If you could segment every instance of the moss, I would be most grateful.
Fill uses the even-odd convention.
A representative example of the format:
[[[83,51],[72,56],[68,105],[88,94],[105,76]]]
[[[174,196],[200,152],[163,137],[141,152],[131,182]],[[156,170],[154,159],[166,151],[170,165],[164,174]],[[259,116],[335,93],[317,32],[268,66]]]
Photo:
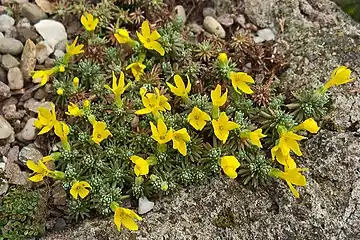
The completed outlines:
[[[231,228],[236,224],[234,215],[232,211],[229,207],[226,207],[222,209],[214,219],[213,217],[212,223],[216,226],[222,228]]]

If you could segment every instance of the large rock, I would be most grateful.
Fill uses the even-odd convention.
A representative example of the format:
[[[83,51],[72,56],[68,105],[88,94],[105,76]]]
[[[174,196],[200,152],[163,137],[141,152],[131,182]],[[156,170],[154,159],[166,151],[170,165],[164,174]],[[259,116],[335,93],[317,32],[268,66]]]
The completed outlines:
[[[55,46],[60,42],[67,39],[67,33],[66,33],[64,25],[58,21],[46,19],[47,20],[41,20],[39,23],[35,24],[35,28],[39,34],[43,37],[45,42],[53,49],[55,49]]]
[[[357,80],[348,85],[336,87],[330,90],[335,108],[328,121],[335,123],[340,132],[323,130],[309,140],[302,143],[304,156],[297,159],[300,167],[308,167],[309,171],[305,173],[308,183],[306,187],[300,189],[301,199],[294,199],[285,183],[280,181],[274,181],[266,188],[255,191],[244,187],[237,181],[233,181],[223,178],[214,180],[204,186],[181,191],[173,196],[164,198],[156,203],[154,209],[145,216],[139,227],[140,231],[136,233],[125,231],[117,232],[111,218],[88,220],[61,233],[47,235],[44,240],[66,239],[70,238],[83,239],[98,239],[101,235],[109,239],[135,239],[139,240],[166,239],[267,239],[272,240],[305,239],[358,240],[360,235],[360,180],[360,140],[356,124],[360,119],[360,107],[359,84]],[[346,62],[356,73],[360,73],[360,62],[359,43],[360,25],[354,22],[329,0],[244,0],[245,12],[249,20],[262,28],[275,28],[280,33],[279,19],[286,20],[279,44],[289,47],[289,68],[280,78],[280,86],[288,92],[313,85],[318,86],[327,80],[333,69]]]
[[[0,53],[7,54],[16,55],[21,53],[23,49],[23,44],[18,40],[11,38],[0,38]]]
[[[26,17],[30,22],[34,24],[42,19],[46,19],[47,17],[46,13],[39,8],[36,4],[30,3],[24,3],[26,4],[22,4],[20,9],[22,16]]]

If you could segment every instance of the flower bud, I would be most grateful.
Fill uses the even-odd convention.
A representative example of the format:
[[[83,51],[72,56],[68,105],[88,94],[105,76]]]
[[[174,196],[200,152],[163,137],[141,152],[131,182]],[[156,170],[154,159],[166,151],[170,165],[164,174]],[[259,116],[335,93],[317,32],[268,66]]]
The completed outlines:
[[[218,57],[218,61],[222,64],[223,64],[223,65],[228,63],[228,58],[226,54],[227,53],[220,53]]]
[[[60,95],[60,96],[64,94],[64,89],[62,88],[58,88],[57,90],[57,94]]]
[[[77,89],[79,85],[79,78],[78,77],[74,77],[73,80],[73,85],[75,89]]]

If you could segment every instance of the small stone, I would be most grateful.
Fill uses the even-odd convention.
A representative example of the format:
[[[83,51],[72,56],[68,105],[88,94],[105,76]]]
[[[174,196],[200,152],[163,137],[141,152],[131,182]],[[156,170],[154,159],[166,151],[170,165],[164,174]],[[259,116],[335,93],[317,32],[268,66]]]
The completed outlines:
[[[257,32],[258,37],[262,38],[265,41],[275,40],[275,34],[271,29],[265,28],[267,29],[262,29]]]
[[[35,148],[29,145],[27,146],[22,148],[19,153],[19,157],[18,159],[21,164],[26,165],[26,161],[29,160],[31,160],[35,162],[36,164],[41,158],[42,160],[43,156],[40,151]]]
[[[7,55],[3,55],[1,59],[1,63],[4,68],[4,69],[9,70],[11,68],[19,66],[20,63],[19,62],[16,58],[9,54],[5,54]]]
[[[11,91],[8,85],[7,85],[2,81],[0,81],[0,100],[8,98],[11,96]]]
[[[20,9],[21,15],[27,18],[30,22],[34,24],[42,19],[46,19],[47,17],[46,13],[42,10],[35,4],[31,3],[26,3],[22,5],[21,5]]]
[[[62,58],[65,54],[62,50],[55,50],[54,55],[56,59]]]
[[[44,64],[46,68],[51,68],[56,65],[56,60],[52,58],[48,58],[46,59]]]
[[[11,27],[5,31],[4,37],[7,38],[12,38],[16,39],[18,38],[18,34],[17,30],[15,26],[13,26]]]
[[[29,80],[30,79],[35,68],[36,62],[36,47],[32,40],[28,39],[25,43],[25,44],[22,55],[21,56],[21,67],[20,67],[23,74],[23,76],[25,80]]]
[[[4,38],[4,36],[2,32],[0,32],[0,38]]]
[[[11,38],[0,38],[0,53],[7,54],[16,55],[21,53],[23,49],[23,44],[18,40]]]
[[[15,21],[13,18],[8,15],[4,14],[0,15],[0,32],[4,32],[10,28],[14,25]]]
[[[24,102],[31,98],[34,91],[35,91],[41,87],[38,83],[37,85],[35,85],[27,89],[23,94],[20,99],[20,102]]]
[[[13,134],[14,134],[14,130],[13,128],[1,114],[0,117],[0,139],[5,139],[9,137]]]
[[[16,27],[19,28],[31,28],[31,24],[29,20],[27,18],[23,18],[17,22]]]
[[[174,7],[173,11],[173,15],[175,19],[181,19],[181,20],[184,25],[187,19],[186,13],[184,7],[182,5],[178,5]]]
[[[26,141],[30,141],[35,139],[37,135],[36,130],[36,126],[35,128],[34,123],[36,119],[37,118],[30,118],[26,123],[24,127],[21,131],[20,134],[22,139],[24,139]]]
[[[18,28],[17,31],[18,31],[19,39],[20,40],[23,42],[24,42],[29,39],[35,41],[40,37],[38,33],[36,32],[34,28]]]
[[[203,9],[202,13],[204,18],[208,16],[215,18],[216,16],[216,10],[212,8],[208,7],[207,7]]]
[[[198,34],[204,31],[203,27],[200,25],[194,22],[194,23],[189,24],[190,30],[194,33]]]
[[[17,98],[13,97],[11,97],[9,98],[3,102],[2,110],[3,114],[6,110],[6,107],[10,105],[16,105],[18,102]]]
[[[55,183],[53,188],[52,190],[53,204],[58,206],[62,206],[66,205],[67,194],[63,187],[61,182],[57,182],[59,183]]]
[[[58,218],[56,221],[55,225],[54,226],[54,230],[57,231],[63,231],[61,230],[65,229],[66,225],[66,223],[64,219],[62,218]]]
[[[265,41],[263,38],[257,36],[253,36],[255,37],[253,38],[255,43],[261,43]]]
[[[58,21],[52,20],[46,19],[48,20],[42,20],[34,26],[37,31],[43,38],[46,43],[48,43],[51,48],[54,49],[57,44],[61,41],[65,39],[66,41],[67,37],[67,34],[64,25]]]
[[[16,107],[16,103],[17,101],[15,98],[16,102],[14,103],[10,103],[14,101],[7,101],[13,99],[11,98],[6,101],[7,102],[3,105],[2,110],[2,111],[4,114],[5,119],[10,120],[15,120],[23,118],[25,116],[26,112],[25,110],[21,110],[17,111]]]
[[[210,33],[214,34],[219,37],[224,39],[226,34],[225,31],[219,22],[214,18],[210,16],[206,16],[204,20],[203,25],[205,29],[206,30]]]
[[[229,14],[224,14],[220,16],[217,19],[220,24],[226,27],[229,27],[234,24],[234,20],[232,16]]]
[[[53,51],[53,49],[45,42],[43,41],[36,44],[36,58],[38,62],[38,63],[42,64],[50,55]]]
[[[53,14],[56,8],[52,3],[47,0],[35,0],[36,4],[46,13]]]
[[[4,180],[0,180],[0,196],[4,194],[8,191],[9,186],[8,182]]]
[[[47,94],[43,88],[41,88],[37,90],[34,95],[34,99],[39,100],[40,100],[44,99],[47,95]]]
[[[37,113],[38,113],[38,110],[36,110],[40,107],[44,107],[50,110],[51,110],[51,103],[49,102],[40,102],[32,98],[29,98],[24,104],[24,108],[32,112]]]
[[[24,87],[24,81],[20,68],[16,67],[9,69],[8,74],[8,84],[11,90],[16,90],[20,89]]]
[[[235,20],[235,22],[239,24],[242,28],[246,28],[246,20],[244,15],[241,14],[237,16]]]
[[[56,50],[60,50],[64,52],[66,52],[66,44],[68,43],[67,39],[65,39],[56,44],[55,49]]]
[[[7,161],[4,161],[8,159],[5,157],[8,153],[10,149],[10,143],[8,143],[4,146],[0,146],[0,156],[3,156],[4,163],[5,162]],[[4,159],[5,158],[7,159]]]
[[[154,206],[154,202],[150,201],[145,197],[141,197],[140,199],[139,197],[138,204],[138,213],[140,214],[144,214],[152,210]]]
[[[7,75],[4,69],[0,66],[0,82],[4,82],[3,83],[7,82],[6,75]]]

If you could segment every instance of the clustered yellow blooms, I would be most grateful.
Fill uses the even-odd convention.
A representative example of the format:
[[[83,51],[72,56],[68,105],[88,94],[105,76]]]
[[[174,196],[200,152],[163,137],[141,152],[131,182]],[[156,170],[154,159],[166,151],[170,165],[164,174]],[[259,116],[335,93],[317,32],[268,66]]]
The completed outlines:
[[[45,85],[49,80],[50,77],[55,74],[59,72],[64,72],[65,70],[65,66],[63,66],[68,64],[72,56],[77,55],[84,52],[84,50],[82,50],[84,46],[83,44],[77,45],[77,43],[78,37],[77,36],[71,45],[66,44],[67,53],[65,55],[63,59],[63,64],[59,65],[60,66],[55,66],[50,69],[44,70],[38,70],[33,73],[32,78],[34,83],[35,83],[39,82],[38,79],[40,79],[40,87],[41,86]]]
[[[305,139],[306,137],[299,135],[294,132],[304,130],[308,131],[312,133],[316,133],[320,130],[315,120],[311,118],[309,118],[302,123],[295,127],[289,130],[281,126],[278,127],[278,130],[280,137],[277,144],[271,149],[272,159],[277,161],[284,166],[284,172],[278,169],[273,168],[271,171],[271,175],[285,180],[293,194],[297,198],[300,196],[298,191],[294,188],[292,184],[299,186],[306,186],[306,179],[300,172],[308,169],[298,168],[294,160],[290,155],[291,152],[293,152],[298,156],[302,156],[302,151],[301,153],[300,147],[297,141]]]
[[[168,111],[171,110],[171,106],[168,102],[168,98],[161,94],[160,95],[160,90],[157,88],[155,88],[155,93],[147,93],[147,91],[144,87],[140,89],[140,93],[142,100],[142,102],[145,108],[136,111],[135,113],[139,115],[147,114],[151,113],[156,119],[160,116],[160,112]]]

